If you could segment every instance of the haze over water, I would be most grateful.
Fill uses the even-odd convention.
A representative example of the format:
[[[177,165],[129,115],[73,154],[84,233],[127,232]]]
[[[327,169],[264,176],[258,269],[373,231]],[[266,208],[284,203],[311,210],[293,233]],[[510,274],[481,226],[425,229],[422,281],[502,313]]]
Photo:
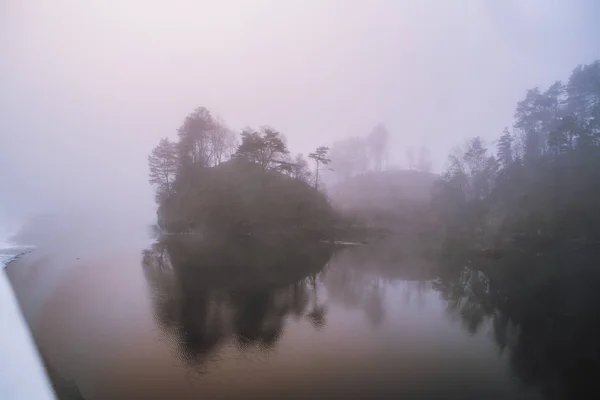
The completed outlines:
[[[200,251],[182,244],[156,244],[143,248],[121,244],[102,255],[61,249],[61,259],[51,262],[40,253],[29,256],[29,261],[8,270],[11,279],[58,391],[64,398],[75,393],[85,399],[168,398],[300,398],[323,397],[365,398],[376,395],[380,398],[510,398],[520,391],[512,377],[505,358],[491,340],[489,325],[472,335],[428,280],[423,267],[431,264],[430,260],[416,260],[419,266],[389,264],[395,249],[387,242],[337,249],[309,246],[302,250],[292,245],[269,249],[269,255],[260,255],[264,250],[259,243],[231,242]],[[275,273],[267,267],[278,260],[290,260]],[[49,270],[42,279],[32,274],[39,268]],[[231,264],[238,257],[248,259],[248,265]],[[29,293],[47,293],[34,301]],[[73,265],[68,273],[58,273],[66,265]],[[260,261],[265,269],[251,264]]]
[[[10,280],[59,399],[200,398],[499,398],[577,399],[594,392],[600,366],[600,183],[600,60],[600,3],[593,0],[370,1],[322,0],[174,0],[6,0],[0,2],[0,271]]]

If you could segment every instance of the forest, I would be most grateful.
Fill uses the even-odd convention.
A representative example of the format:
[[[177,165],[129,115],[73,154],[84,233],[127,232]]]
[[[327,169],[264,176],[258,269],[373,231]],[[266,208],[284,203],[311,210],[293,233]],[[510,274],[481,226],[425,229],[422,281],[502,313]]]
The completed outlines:
[[[469,140],[464,147],[456,150],[449,158],[448,166],[437,189],[436,205],[450,237],[476,243],[482,247],[501,246],[502,240],[531,240],[543,247],[557,241],[589,244],[598,242],[600,233],[599,204],[600,175],[600,61],[592,64],[576,67],[566,84],[557,81],[544,91],[537,88],[530,89],[523,100],[517,104],[513,129],[507,128],[495,142],[495,152],[487,148],[483,140],[478,137]]]
[[[387,154],[389,133],[383,124],[377,124],[369,135],[338,140],[329,147],[320,146],[306,158],[301,154],[291,155],[284,135],[271,127],[247,128],[239,135],[229,129],[223,120],[201,107],[187,116],[178,131],[178,141],[163,138],[150,156],[150,182],[155,185],[161,226],[172,231],[196,230],[205,226],[242,230],[260,225],[273,227],[293,224],[325,227],[317,221],[332,223],[335,213],[331,206],[364,211],[364,205],[385,204],[386,212],[408,207],[404,199],[413,195],[413,203],[431,202],[425,218],[435,220],[447,243],[468,243],[475,249],[496,253],[509,244],[525,243],[543,248],[561,242],[583,245],[597,243],[600,235],[600,220],[598,196],[600,192],[600,63],[596,62],[575,68],[566,83],[557,81],[545,90],[535,88],[528,90],[524,99],[517,104],[514,123],[489,147],[481,137],[474,137],[453,151],[441,176],[430,173],[431,161],[426,148],[406,151],[412,173],[396,171],[389,167]],[[388,198],[373,199],[378,191]],[[282,205],[277,214],[275,204]]]
[[[516,106],[513,124],[489,145],[481,136],[469,139],[450,154],[445,170],[440,175],[431,173],[431,161],[426,148],[408,150],[409,170],[399,170],[389,167],[387,150],[389,133],[383,124],[377,125],[369,135],[341,140],[328,147],[320,146],[307,157],[290,155],[284,135],[269,127],[243,130],[239,139],[221,120],[202,107],[188,116],[179,130],[177,143],[164,138],[149,156],[151,181],[157,189],[159,225],[166,232],[223,232],[259,236],[264,233],[277,233],[301,231],[319,239],[336,236],[334,227],[356,225],[359,214],[370,229],[383,228],[390,263],[410,259],[411,251],[427,262],[423,271],[447,303],[450,311],[458,314],[467,331],[474,334],[485,326],[491,326],[495,342],[501,351],[507,348],[512,369],[523,382],[540,387],[547,396],[573,398],[585,393],[594,380],[591,374],[600,369],[600,297],[598,293],[600,250],[600,61],[576,67],[566,82],[557,81],[545,89],[531,88]],[[278,254],[269,238],[257,244],[271,246],[267,252]]]
[[[545,90],[536,87],[527,91],[525,98],[516,105],[514,124],[489,146],[480,136],[470,139],[450,155],[446,170],[437,178],[429,172],[432,166],[426,150],[422,148],[416,161],[413,148],[408,151],[409,167],[422,173],[415,181],[397,190],[408,196],[412,186],[427,194],[418,199],[431,198],[429,216],[435,219],[447,242],[469,243],[475,249],[497,252],[508,244],[523,243],[538,246],[540,251],[556,242],[585,245],[597,243],[600,235],[600,218],[598,197],[600,189],[600,61],[575,68],[566,83],[557,81]],[[150,156],[150,182],[155,185],[161,225],[170,222],[169,230],[180,231],[194,229],[202,225],[227,225],[236,229],[247,223],[252,225],[270,219],[287,219],[298,224],[294,218],[309,218],[308,214],[292,216],[291,210],[319,209],[313,216],[313,223],[328,212],[328,220],[333,218],[332,204],[349,201],[361,194],[367,184],[389,172],[387,151],[389,134],[384,124],[379,124],[364,138],[350,138],[333,143],[330,147],[320,146],[306,158],[301,154],[292,156],[287,147],[285,135],[266,125],[258,130],[247,128],[239,136],[227,127],[224,121],[205,108],[199,108],[186,117],[178,132],[178,141],[163,138]],[[280,198],[282,193],[289,193],[279,202],[286,205],[278,216],[273,208],[267,213],[249,206]],[[392,186],[388,180],[377,184],[382,187]],[[326,185],[328,198],[323,194]]]
[[[595,381],[594,375],[600,368],[600,296],[597,289],[600,279],[598,264],[600,260],[600,61],[575,68],[566,83],[556,82],[545,90],[532,88],[517,105],[512,129],[507,128],[495,143],[495,151],[487,148],[481,138],[474,138],[450,156],[447,169],[436,186],[432,209],[436,212],[444,243],[440,251],[439,278],[435,284],[449,304],[461,317],[467,329],[474,334],[491,320],[494,338],[500,349],[509,351],[511,367],[524,383],[540,387],[547,398],[585,398]]]

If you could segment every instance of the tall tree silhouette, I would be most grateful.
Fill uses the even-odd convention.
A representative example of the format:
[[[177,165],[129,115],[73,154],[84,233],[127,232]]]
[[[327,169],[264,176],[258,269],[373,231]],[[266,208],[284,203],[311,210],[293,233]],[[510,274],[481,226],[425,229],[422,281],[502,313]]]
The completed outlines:
[[[179,155],[182,167],[188,168],[192,165],[200,167],[209,167],[211,163],[210,137],[215,127],[215,122],[210,112],[205,107],[199,107],[186,117],[182,126],[178,129],[179,143]]]
[[[381,123],[374,128],[367,138],[367,143],[370,157],[376,171],[381,171],[385,162],[387,161],[387,152],[389,133],[385,126]]]
[[[178,161],[176,145],[167,138],[162,138],[157,146],[152,151],[148,158],[150,173],[150,177],[149,182],[157,187],[157,201],[159,202],[163,199],[171,195],[173,191],[173,185],[179,165]]]
[[[314,160],[316,165],[315,171],[315,188],[319,188],[319,175],[321,166],[330,164],[331,160],[328,156],[329,154],[329,147],[325,146],[319,146],[314,153],[310,153],[308,157]]]
[[[507,168],[513,161],[513,153],[512,144],[514,139],[508,130],[508,128],[505,128],[502,135],[499,139],[497,145],[497,154],[499,163],[501,164],[503,168]]]

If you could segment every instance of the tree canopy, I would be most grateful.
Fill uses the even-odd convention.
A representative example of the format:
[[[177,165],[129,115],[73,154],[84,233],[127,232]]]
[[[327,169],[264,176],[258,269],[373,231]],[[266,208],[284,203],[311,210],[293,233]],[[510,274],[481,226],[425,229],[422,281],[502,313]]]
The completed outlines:
[[[501,350],[507,349],[510,364],[517,376],[542,390],[543,398],[583,398],[595,387],[600,364],[597,355],[589,350],[599,347],[600,305],[597,287],[600,282],[599,260],[600,222],[600,61],[574,68],[567,84],[555,82],[548,89],[532,88],[517,105],[512,130],[506,128],[496,143],[496,155],[478,138],[472,139],[465,148],[450,156],[447,169],[437,187],[434,209],[441,225],[445,243],[440,256],[440,277],[434,284],[471,333],[476,333],[483,326],[491,327],[494,339]]]
[[[241,158],[258,165],[264,170],[271,169],[277,170],[286,169],[288,162],[285,157],[290,153],[285,143],[285,139],[282,134],[271,128],[264,127],[259,131],[248,129],[241,133],[242,141],[235,154],[236,157]]]
[[[150,181],[156,188],[156,197],[158,204],[159,225],[164,229],[175,232],[188,231],[203,231],[239,233],[309,231],[322,232],[316,236],[324,236],[333,219],[331,207],[325,197],[309,185],[312,175],[307,162],[302,155],[291,158],[284,135],[272,128],[264,127],[259,130],[246,129],[241,134],[241,142],[234,150],[236,139],[223,121],[213,115],[205,108],[200,107],[186,117],[178,132],[178,142],[162,139],[149,157]],[[320,165],[328,163],[326,147],[319,147],[311,157],[317,161],[317,173]]]
[[[203,107],[199,107],[186,117],[183,124],[178,130],[179,141],[178,144],[178,154],[181,164],[187,167],[194,165],[200,167],[208,167],[220,164],[233,153],[236,145],[235,136],[222,120],[211,115],[210,111]]]
[[[546,91],[535,88],[528,90],[524,99],[517,104],[513,132],[506,128],[496,143],[496,153],[491,152],[480,138],[471,139],[465,149],[451,155],[438,192],[438,202],[448,213],[443,215],[455,221],[453,233],[467,230],[478,239],[470,242],[488,246],[498,241],[500,237],[520,235],[546,240],[570,239],[587,241],[600,239],[600,105],[600,62],[596,62],[575,68],[566,85],[557,80]],[[464,217],[471,214],[472,219]]]

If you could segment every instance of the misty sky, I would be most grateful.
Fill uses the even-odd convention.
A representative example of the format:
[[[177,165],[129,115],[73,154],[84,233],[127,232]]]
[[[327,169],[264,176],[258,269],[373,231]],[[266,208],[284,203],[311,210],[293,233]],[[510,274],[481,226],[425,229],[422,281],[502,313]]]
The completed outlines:
[[[378,121],[386,123],[392,135],[390,151],[393,164],[403,164],[406,146],[426,144],[434,154],[436,170],[442,168],[447,151],[468,137],[480,135],[492,141],[512,119],[515,105],[533,85],[547,86],[557,79],[566,79],[574,66],[600,58],[600,2],[571,0],[337,1],[329,0],[216,1],[89,0],[0,0],[0,213],[21,215],[63,207],[91,205],[114,209],[117,205],[141,214],[152,210],[153,194],[147,183],[147,155],[161,136],[173,136],[186,114],[203,105],[224,118],[233,129],[268,124],[286,134],[292,152],[306,152],[345,136],[367,134]]]

